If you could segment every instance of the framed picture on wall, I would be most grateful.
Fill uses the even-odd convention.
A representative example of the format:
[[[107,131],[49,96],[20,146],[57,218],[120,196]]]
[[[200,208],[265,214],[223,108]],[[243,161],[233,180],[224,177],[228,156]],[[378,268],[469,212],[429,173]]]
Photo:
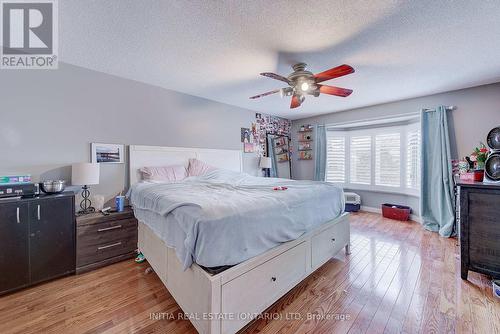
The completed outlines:
[[[124,163],[124,145],[118,144],[111,144],[95,143],[91,143],[91,163]]]

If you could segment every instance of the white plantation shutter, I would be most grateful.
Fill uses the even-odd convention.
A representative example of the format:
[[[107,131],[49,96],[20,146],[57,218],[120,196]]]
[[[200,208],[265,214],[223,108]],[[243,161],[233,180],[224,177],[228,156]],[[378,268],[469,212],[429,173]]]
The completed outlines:
[[[406,187],[412,189],[419,189],[420,181],[420,129],[418,128],[408,129],[407,136],[407,150],[406,173]]]
[[[401,153],[400,132],[395,133],[387,133],[375,135],[375,184],[380,186],[399,187],[401,186]]]
[[[350,139],[350,183],[359,184],[364,184],[368,185],[371,184],[371,136],[352,136]]]
[[[345,171],[346,163],[346,140],[345,136],[329,135],[327,137],[327,157],[326,180],[327,182],[346,183],[346,175]]]
[[[413,123],[401,125],[396,125],[389,123],[379,127],[361,128],[365,125],[351,128],[332,127],[327,133],[326,181],[339,184],[348,189],[354,189],[380,191],[386,191],[411,195],[418,195],[420,180],[420,123]]]

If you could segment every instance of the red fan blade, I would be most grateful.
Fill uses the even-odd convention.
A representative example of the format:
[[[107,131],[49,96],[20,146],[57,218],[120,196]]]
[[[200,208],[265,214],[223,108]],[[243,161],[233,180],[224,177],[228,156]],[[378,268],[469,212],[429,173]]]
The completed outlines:
[[[291,109],[299,107],[301,104],[299,97],[297,95],[293,95],[292,98],[290,107]]]
[[[353,91],[350,89],[341,88],[332,86],[324,85],[319,85],[318,84],[320,93],[338,96],[345,97],[349,96]]]
[[[335,78],[347,75],[348,74],[354,73],[355,69],[350,66],[345,64],[325,71],[314,75],[317,83],[321,82]]]
[[[287,78],[277,74],[268,72],[263,72],[265,73],[260,73],[260,75],[270,78],[282,81],[288,83],[286,84],[291,84],[291,83]]]
[[[267,92],[254,96],[250,97],[250,99],[254,99],[266,96],[277,93],[281,90],[279,89],[278,89],[271,91]]]

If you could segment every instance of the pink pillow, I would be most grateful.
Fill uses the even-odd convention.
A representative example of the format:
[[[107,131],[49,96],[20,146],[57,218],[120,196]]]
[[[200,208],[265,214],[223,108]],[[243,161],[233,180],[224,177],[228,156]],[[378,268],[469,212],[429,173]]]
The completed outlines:
[[[187,177],[187,171],[185,167],[181,165],[171,165],[173,166],[150,167],[144,167],[140,169],[142,175],[142,179],[146,181],[173,182],[182,180]]]
[[[209,165],[202,161],[195,159],[189,159],[189,164],[187,172],[188,177],[189,176],[199,176],[204,175],[209,172],[215,170],[216,168]]]

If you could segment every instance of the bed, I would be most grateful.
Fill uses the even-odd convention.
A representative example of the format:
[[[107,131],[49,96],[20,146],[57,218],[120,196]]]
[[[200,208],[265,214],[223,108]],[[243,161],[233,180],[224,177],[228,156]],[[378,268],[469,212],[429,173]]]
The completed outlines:
[[[343,191],[328,184],[252,177],[242,173],[241,151],[141,146],[130,146],[130,171],[131,199],[139,225],[138,247],[169,291],[200,333],[235,333],[325,262],[343,249],[349,254],[350,231],[347,213],[343,213]],[[139,169],[146,166],[186,165],[190,158],[202,160],[218,169],[204,176],[189,178],[176,184],[158,184],[140,183]],[[273,190],[277,186],[287,187],[287,190]]]

